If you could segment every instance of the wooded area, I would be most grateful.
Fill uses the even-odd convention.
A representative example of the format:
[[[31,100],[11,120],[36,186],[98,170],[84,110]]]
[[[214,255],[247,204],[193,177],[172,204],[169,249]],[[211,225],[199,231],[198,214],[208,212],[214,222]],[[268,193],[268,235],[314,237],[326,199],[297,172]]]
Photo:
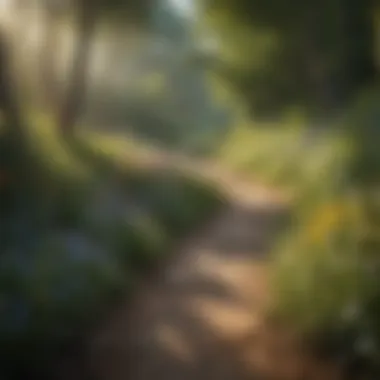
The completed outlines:
[[[380,4],[375,0],[280,1],[276,0],[141,0],[137,1],[105,0],[5,0],[0,5],[0,289],[2,305],[0,319],[0,377],[5,379],[38,378],[54,379],[63,357],[73,356],[73,345],[80,347],[120,301],[137,293],[138,284],[169,255],[180,256],[178,245],[211,217],[229,220],[227,209],[237,211],[236,226],[226,222],[228,232],[253,228],[240,242],[256,234],[271,242],[267,263],[272,307],[267,314],[294,330],[311,351],[334,363],[345,379],[380,378],[380,288],[379,279],[380,221],[380,92],[378,84],[380,48]],[[265,218],[242,198],[257,196],[256,184],[288,196],[287,211],[292,220],[276,235],[265,236],[258,226]],[[173,370],[172,379],[185,375],[170,360],[160,370],[160,377]],[[228,251],[231,269],[238,261],[239,237]],[[219,243],[222,234],[218,229],[209,235]],[[258,220],[257,225],[246,220],[250,212]],[[248,243],[253,259],[257,253],[253,243]],[[220,261],[224,248],[217,247]],[[219,378],[210,370],[209,379]],[[199,254],[195,244],[190,251]],[[229,265],[222,272],[228,277]],[[207,374],[199,369],[200,379]]]

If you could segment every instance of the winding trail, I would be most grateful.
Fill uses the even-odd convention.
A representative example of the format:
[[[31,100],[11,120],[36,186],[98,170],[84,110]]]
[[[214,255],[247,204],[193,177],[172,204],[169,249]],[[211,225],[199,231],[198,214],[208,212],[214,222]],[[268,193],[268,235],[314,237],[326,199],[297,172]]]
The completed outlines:
[[[227,176],[219,176],[219,181],[228,194],[226,204],[220,215],[184,242],[169,261],[150,279],[144,282],[132,301],[126,301],[95,335],[89,345],[87,365],[93,380],[248,380],[273,379],[282,380],[319,380],[339,379],[330,369],[310,362],[290,333],[266,327],[263,310],[267,307],[270,300],[267,279],[268,252],[279,228],[279,218],[283,213],[285,201],[275,192],[240,182]],[[217,179],[219,170],[208,168],[209,174]]]

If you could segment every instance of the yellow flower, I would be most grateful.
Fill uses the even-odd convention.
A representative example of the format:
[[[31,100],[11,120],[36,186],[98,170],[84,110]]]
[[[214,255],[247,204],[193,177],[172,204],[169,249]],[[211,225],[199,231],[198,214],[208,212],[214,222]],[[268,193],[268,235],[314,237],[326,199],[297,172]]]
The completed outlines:
[[[337,202],[332,203],[327,203],[317,210],[317,214],[313,215],[311,220],[307,227],[307,238],[308,242],[317,243],[323,242],[327,237],[337,229],[347,216],[347,209],[345,203]]]

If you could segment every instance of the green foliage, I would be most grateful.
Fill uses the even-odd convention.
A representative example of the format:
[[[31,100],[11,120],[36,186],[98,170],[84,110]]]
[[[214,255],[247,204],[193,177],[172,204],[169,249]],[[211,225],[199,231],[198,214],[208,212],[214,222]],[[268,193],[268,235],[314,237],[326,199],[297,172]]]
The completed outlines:
[[[198,179],[184,176],[179,173],[174,177],[167,173],[158,173],[156,178],[152,178],[150,182],[145,188],[145,190],[139,192],[142,203],[147,204],[153,209],[163,223],[168,226],[168,230],[172,235],[177,236],[182,234],[198,223],[200,217],[203,213],[207,214],[215,209],[220,203],[220,198],[212,188]]]
[[[360,95],[355,103],[346,117],[345,124],[352,140],[352,143],[355,147],[355,154],[351,171],[352,180],[359,186],[372,186],[380,183],[380,153],[378,147],[378,143],[380,140],[380,113],[378,105],[380,98],[380,92],[378,87],[374,87]]]
[[[69,143],[62,143],[58,134],[51,130],[48,120],[42,122],[38,119],[28,132],[35,173],[29,174],[42,180],[33,187],[17,190],[8,216],[0,222],[14,232],[8,240],[0,259],[0,293],[2,312],[0,319],[0,338],[6,351],[1,353],[14,364],[28,353],[33,342],[38,341],[40,346],[35,348],[28,364],[39,362],[43,366],[45,352],[53,355],[54,349],[84,333],[109,310],[110,303],[131,287],[137,277],[153,266],[169,252],[177,224],[181,226],[182,234],[208,215],[219,202],[214,188],[206,186],[184,173],[168,171],[164,180],[160,175],[139,165],[146,153],[145,148],[136,146],[133,142],[88,134]],[[41,223],[36,224],[37,214],[43,214]]]
[[[378,90],[360,96],[352,107],[343,121],[336,143],[323,146],[319,150],[318,163],[298,192],[293,209],[295,225],[279,243],[274,264],[273,289],[276,296],[276,312],[296,326],[300,331],[327,350],[334,346],[340,356],[348,352],[366,357],[373,363],[377,363],[380,353],[379,315],[380,310],[379,285],[378,281],[380,242],[379,228],[380,224],[380,205],[378,201],[379,180],[378,173],[379,156],[375,148],[378,131]],[[363,349],[363,344],[369,347]]]
[[[301,107],[313,114],[346,102],[352,95],[356,95],[357,88],[370,83],[374,75],[373,44],[374,36],[371,15],[373,4],[367,0],[362,2],[329,0],[304,2],[294,1],[283,3],[279,1],[241,0],[234,1],[222,0],[200,0],[204,10],[204,21],[217,37],[219,46],[218,61],[213,68],[237,93],[253,112],[255,116],[271,117],[282,114],[287,108],[295,106]]]
[[[377,362],[380,350],[379,297],[380,205],[378,201],[379,175],[378,135],[379,131],[378,90],[374,89],[360,96],[341,121],[323,130],[310,126],[303,119],[269,123],[244,123],[233,129],[219,152],[219,158],[231,167],[253,177],[293,189],[292,217],[293,225],[277,243],[274,257],[272,282],[275,307],[273,311],[296,328],[306,337],[330,352],[333,346],[337,354],[364,355],[372,361]],[[369,347],[367,352],[362,352],[363,341]]]
[[[101,312],[101,308],[113,292],[125,284],[124,275],[121,271],[116,260],[102,247],[96,242],[90,240],[84,235],[63,232],[62,234],[52,235],[40,243],[33,255],[27,258],[23,252],[8,251],[2,257],[3,263],[1,277],[2,289],[5,299],[5,311],[2,318],[10,317],[9,324],[15,323],[19,316],[12,313],[12,302],[19,300],[26,309],[19,312],[24,314],[23,325],[10,326],[3,322],[1,326],[3,339],[24,339],[28,336],[44,336],[44,339],[65,339],[79,333],[86,323],[91,323],[89,316]]]
[[[117,182],[121,189],[151,211],[167,228],[169,233],[176,235],[188,230],[191,226],[196,224],[201,216],[214,210],[221,202],[221,195],[217,193],[214,185],[201,178],[194,176],[189,173],[183,173],[171,170],[157,170],[135,166],[133,164],[137,157],[149,157],[149,150],[145,149],[130,141],[119,138],[108,138],[104,137],[101,143],[102,135],[97,135],[88,134],[77,144],[77,152],[85,159],[97,165],[98,169]]]
[[[138,47],[129,47],[128,52],[124,53],[121,45],[117,44],[118,52],[110,51],[117,58],[109,62],[116,70],[97,81],[96,90],[91,96],[88,114],[91,125],[102,129],[116,126],[137,136],[169,148],[191,152],[198,152],[198,148],[206,150],[212,144],[203,140],[204,134],[216,138],[222,133],[230,112],[214,99],[206,84],[206,72],[205,68],[190,61],[191,56],[195,54],[191,28],[193,21],[180,16],[170,2],[165,0],[154,2],[150,30],[152,34],[148,41],[144,38],[139,39]],[[130,73],[127,78],[122,74],[126,64]]]
[[[36,371],[40,375],[47,371],[59,353],[62,346],[80,338],[96,323],[102,318],[110,305],[124,292],[130,288],[130,278],[125,275],[115,257],[97,242],[89,240],[86,236],[76,236],[72,232],[64,233],[42,239],[34,252],[23,252],[15,248],[2,253],[0,275],[2,311],[0,318],[1,355],[5,361],[2,370],[13,374],[23,370],[30,374]]]
[[[350,213],[349,204],[342,199],[328,198],[322,194],[319,201],[314,200],[314,208],[299,221],[297,231],[291,235],[281,248],[275,267],[275,288],[278,295],[278,303],[283,311],[290,313],[291,317],[296,319],[298,327],[305,329],[308,333],[314,329],[321,329],[339,323],[345,308],[364,300],[358,292],[363,291],[363,285],[365,278],[364,268],[360,264],[360,253],[357,232],[357,222]]]
[[[223,163],[234,170],[240,171],[254,180],[258,179],[263,182],[296,191],[296,197],[301,197],[304,187],[317,186],[318,190],[324,182],[320,180],[343,165],[349,152],[349,145],[341,133],[336,133],[332,131],[322,131],[318,128],[310,127],[306,121],[292,117],[281,122],[265,123],[254,122],[241,124],[232,129],[219,150],[217,157]]]

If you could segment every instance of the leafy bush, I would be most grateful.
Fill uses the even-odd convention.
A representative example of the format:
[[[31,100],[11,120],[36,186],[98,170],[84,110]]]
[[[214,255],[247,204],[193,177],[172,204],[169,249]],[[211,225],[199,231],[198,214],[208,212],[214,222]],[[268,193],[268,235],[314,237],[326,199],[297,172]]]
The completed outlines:
[[[140,192],[140,196],[141,202],[148,205],[168,228],[169,232],[175,236],[181,235],[196,224],[220,204],[221,198],[211,186],[195,178],[187,178],[181,175],[172,176],[168,173],[163,173],[156,178],[152,178],[151,183],[145,187],[145,191]]]
[[[378,233],[380,224],[380,205],[378,201],[380,155],[375,147],[379,131],[378,102],[373,100],[378,97],[375,92],[360,99],[353,107],[343,121],[340,131],[329,144],[320,146],[319,154],[311,162],[308,155],[302,160],[309,165],[309,176],[299,186],[293,212],[297,224],[279,244],[277,257],[274,263],[273,289],[276,296],[275,308],[277,312],[296,326],[305,336],[312,337],[313,342],[327,352],[335,351],[341,357],[365,357],[371,367],[377,363],[380,356],[380,326],[379,268],[380,237]]]
[[[322,327],[326,324],[339,322],[333,318],[340,319],[342,311],[349,305],[357,303],[358,291],[363,291],[364,269],[360,263],[360,253],[357,234],[358,222],[350,209],[350,204],[340,199],[332,199],[319,204],[308,218],[303,217],[303,223],[295,233],[288,237],[286,248],[282,248],[275,265],[275,288],[278,295],[278,303],[284,312],[290,312],[292,318],[297,319],[297,326],[303,326],[307,329]]]
[[[0,315],[0,339],[3,343],[1,354],[12,368],[35,365],[44,367],[61,346],[84,333],[109,310],[110,303],[126,290],[130,290],[136,277],[159,261],[170,249],[170,244],[177,235],[177,228],[183,233],[207,216],[219,203],[216,188],[203,185],[203,181],[170,170],[163,176],[138,165],[141,155],[138,148],[127,140],[117,141],[111,138],[87,135],[88,139],[62,143],[46,121],[38,122],[30,131],[30,149],[33,168],[31,187],[17,188],[10,212],[1,222],[6,228],[8,238],[0,259],[0,299],[2,311]]]
[[[169,240],[166,232],[164,226],[153,217],[149,213],[143,206],[136,203],[132,203],[123,198],[117,198],[116,192],[107,193],[108,199],[99,202],[99,199],[95,198],[98,207],[91,202],[88,212],[85,216],[84,223],[86,227],[91,234],[110,248],[119,259],[124,268],[136,270],[141,270],[153,264],[165,249],[169,249]]]
[[[112,292],[125,286],[125,277],[119,266],[117,260],[103,247],[99,246],[99,242],[94,241],[79,232],[65,232],[53,233],[40,244],[34,255],[25,256],[22,252],[8,251],[0,257],[2,262],[0,277],[2,291],[4,299],[4,307],[1,328],[2,337],[6,336],[10,339],[22,338],[25,333],[31,334],[39,339],[43,336],[53,339],[69,336],[89,322],[88,318],[102,305]],[[12,304],[15,300],[23,302],[25,310],[14,309]],[[22,313],[23,317],[22,322],[19,317],[18,312]]]

